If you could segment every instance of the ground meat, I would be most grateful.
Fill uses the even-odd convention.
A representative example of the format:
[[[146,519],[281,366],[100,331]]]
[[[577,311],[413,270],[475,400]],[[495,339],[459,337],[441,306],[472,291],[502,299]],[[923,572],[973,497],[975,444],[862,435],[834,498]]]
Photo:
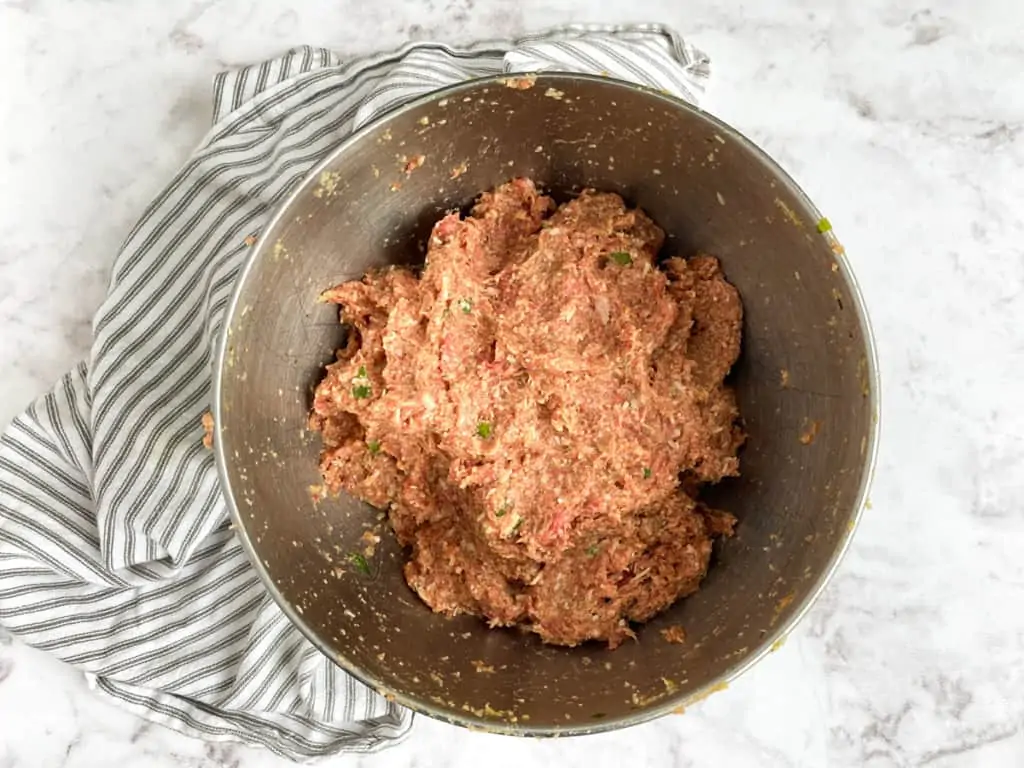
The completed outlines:
[[[680,625],[671,625],[660,630],[660,633],[666,642],[674,644],[681,644],[685,642],[686,638],[685,630]]]
[[[204,432],[202,440],[203,446],[208,449],[212,449],[214,436],[214,420],[211,412],[207,411],[202,414],[201,421],[202,427]]]
[[[614,647],[632,634],[631,622],[643,622],[697,589],[708,567],[713,535],[731,535],[735,518],[696,502],[700,485],[737,474],[741,435],[734,392],[722,382],[739,354],[742,307],[737,291],[723,278],[717,259],[704,255],[655,263],[665,235],[643,211],[627,208],[618,195],[588,192],[558,208],[528,180],[518,179],[482,195],[469,216],[447,215],[434,226],[422,275],[398,267],[326,290],[322,299],[339,304],[350,338],[316,389],[310,425],[322,434],[321,472],[328,490],[349,492],[377,506],[388,506],[391,526],[410,554],[404,573],[410,585],[434,611],[480,615],[493,626],[521,625],[554,644],[574,645],[594,638]]]

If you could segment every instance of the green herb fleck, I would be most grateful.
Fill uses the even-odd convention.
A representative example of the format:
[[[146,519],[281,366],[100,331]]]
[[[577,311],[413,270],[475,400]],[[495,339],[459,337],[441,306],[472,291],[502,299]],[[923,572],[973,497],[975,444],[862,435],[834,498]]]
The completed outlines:
[[[490,423],[486,421],[482,421],[477,424],[476,433],[480,438],[486,439],[490,437],[492,433],[492,427]]]
[[[644,479],[648,479],[652,476],[652,472],[651,468],[647,467],[643,467],[643,477]]]
[[[827,218],[823,218],[818,221],[817,225],[817,229],[819,233],[825,233],[832,230],[832,226],[830,222]]]
[[[356,399],[365,399],[371,396],[371,387],[368,385],[357,384],[352,387],[352,396]]]
[[[510,530],[510,535],[514,535],[518,532],[522,525],[524,521],[524,519],[520,517]]]
[[[586,553],[588,557],[593,557],[597,555],[599,551],[599,547],[596,543],[591,545],[586,548]]]
[[[630,266],[633,262],[631,255],[627,252],[622,251],[618,251],[610,254],[609,258],[617,264],[621,266]]]
[[[351,552],[348,558],[350,563],[358,570],[365,575],[370,575],[370,567],[365,557],[360,552]]]
[[[367,443],[369,451],[372,455],[378,455],[381,449],[380,442],[376,440],[372,440]]]
[[[499,518],[504,516],[510,510],[511,506],[510,502],[506,501],[495,511],[495,517]]]
[[[473,305],[471,300],[465,298],[458,300],[457,305],[463,314],[470,314]]]
[[[357,373],[357,378],[367,378],[367,372],[365,366],[359,366]]]

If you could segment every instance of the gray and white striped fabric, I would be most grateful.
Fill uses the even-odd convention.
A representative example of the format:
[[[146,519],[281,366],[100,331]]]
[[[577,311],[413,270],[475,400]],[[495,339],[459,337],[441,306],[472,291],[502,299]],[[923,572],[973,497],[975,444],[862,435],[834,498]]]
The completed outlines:
[[[431,43],[412,44],[396,52],[344,63],[328,50],[302,46],[275,60],[217,76],[214,88],[214,126],[192,157],[142,216],[116,258],[108,295],[95,320],[92,354],[7,428],[0,441],[0,626],[83,670],[96,688],[145,718],[205,739],[244,741],[300,761],[343,750],[369,751],[394,743],[409,732],[412,715],[369,690],[320,654],[285,618],[257,579],[229,526],[211,454],[202,447],[201,415],[210,407],[212,359],[224,309],[249,246],[274,209],[312,166],[360,126],[409,98],[467,78],[495,73],[551,70],[599,72],[653,86],[695,102],[708,76],[708,58],[659,25],[614,27],[573,26],[514,41],[489,42],[458,49]]]

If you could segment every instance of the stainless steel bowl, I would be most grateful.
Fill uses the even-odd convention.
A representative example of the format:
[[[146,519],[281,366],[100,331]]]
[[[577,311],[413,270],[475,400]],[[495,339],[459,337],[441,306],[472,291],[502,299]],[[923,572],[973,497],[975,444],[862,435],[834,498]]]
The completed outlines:
[[[223,489],[252,562],[287,615],[320,649],[360,679],[414,710],[461,725],[525,735],[581,734],[631,725],[665,714],[716,690],[761,658],[807,609],[838,564],[865,500],[875,451],[878,409],[875,353],[862,301],[841,247],[814,206],[784,172],[745,137],[713,117],[668,96],[608,79],[551,73],[522,91],[493,78],[469,82],[415,101],[359,132],[318,166],[281,208],[251,256],[228,310],[216,381],[216,452]],[[529,176],[562,199],[585,187],[615,191],[646,210],[670,235],[665,252],[686,255],[701,251],[717,255],[745,302],[744,350],[733,376],[749,438],[741,457],[742,477],[713,489],[713,502],[740,518],[737,537],[719,544],[701,591],[640,628],[638,641],[610,651],[593,643],[574,649],[551,647],[517,631],[489,630],[478,619],[435,616],[408,588],[402,577],[403,552],[387,534],[364,574],[342,562],[378,513],[349,497],[313,502],[309,488],[318,484],[318,437],[305,430],[312,389],[342,338],[335,308],[316,303],[321,290],[385,264],[418,262],[431,224],[448,210],[469,204],[478,193],[517,175]],[[658,629],[682,625],[688,638],[684,645],[667,644]],[[407,175],[404,163],[420,154],[425,162]]]

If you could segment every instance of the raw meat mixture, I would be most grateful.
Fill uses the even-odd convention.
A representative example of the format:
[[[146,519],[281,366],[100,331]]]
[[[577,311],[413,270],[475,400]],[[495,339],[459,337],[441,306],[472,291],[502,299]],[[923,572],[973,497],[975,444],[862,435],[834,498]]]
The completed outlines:
[[[434,226],[422,274],[398,267],[328,289],[322,299],[339,304],[350,338],[316,390],[311,425],[323,435],[321,470],[326,486],[387,508],[397,538],[411,552],[404,571],[408,583],[435,612],[484,616],[491,626],[521,625],[553,644],[574,645],[594,638],[615,646],[633,634],[629,623],[645,621],[696,589],[707,570],[714,535],[731,535],[734,517],[705,507],[695,498],[700,485],[738,473],[737,451],[743,439],[734,394],[723,382],[740,350],[742,304],[711,255],[655,262],[665,234],[644,212],[627,208],[616,194],[588,192],[558,208],[528,180],[517,179],[481,196],[469,216],[447,215]]]

